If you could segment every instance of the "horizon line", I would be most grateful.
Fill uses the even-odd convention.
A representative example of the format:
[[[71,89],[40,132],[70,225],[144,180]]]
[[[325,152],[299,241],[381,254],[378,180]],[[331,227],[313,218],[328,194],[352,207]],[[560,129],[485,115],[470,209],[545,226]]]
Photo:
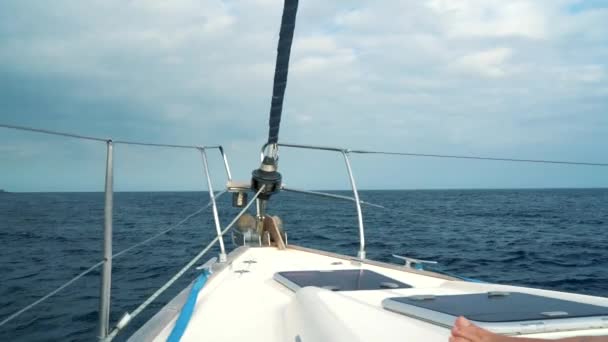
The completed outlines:
[[[396,189],[372,188],[358,189],[359,192],[366,191],[464,191],[487,190],[608,190],[608,187],[601,186],[599,187],[496,187],[462,188],[458,187],[450,188],[404,188]],[[58,191],[9,191],[3,188],[1,193],[9,194],[18,193],[104,193],[104,191],[78,190]],[[209,190],[203,190],[114,190],[113,193],[149,193],[154,192],[165,193],[188,192],[206,192]],[[341,189],[305,189],[309,191],[345,191],[352,192],[352,190],[347,188]],[[226,190],[224,189],[220,190],[215,190],[216,192]]]

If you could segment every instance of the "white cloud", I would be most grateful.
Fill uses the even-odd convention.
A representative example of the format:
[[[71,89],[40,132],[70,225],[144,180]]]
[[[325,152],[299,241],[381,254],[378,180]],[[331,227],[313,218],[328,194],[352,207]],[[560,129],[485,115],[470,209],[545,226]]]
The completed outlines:
[[[605,123],[607,78],[608,11],[592,8],[576,13],[567,9],[575,0],[478,0],[366,1],[334,2],[311,0],[300,3],[287,90],[281,140],[365,148],[370,146],[440,152],[446,149],[473,151],[490,147],[508,152],[522,145],[561,144],[559,139],[606,147],[607,128]],[[0,2],[0,65],[1,111],[20,115],[3,114],[2,121],[73,129],[89,133],[181,143],[229,143],[236,138],[237,158],[256,157],[259,146],[265,137],[282,3],[265,0],[100,1],[80,2],[55,0],[52,11],[47,3],[10,0]],[[562,148],[567,152],[576,147],[564,143]],[[588,129],[565,129],[575,124]]]
[[[453,65],[456,69],[477,74],[486,77],[502,77],[506,76],[508,72],[506,63],[512,54],[512,50],[509,48],[502,47],[473,53],[460,57]]]
[[[565,66],[557,69],[557,72],[562,80],[568,82],[598,83],[604,81],[606,74],[606,70],[604,66],[600,65],[584,65],[580,66]]]
[[[545,13],[546,9],[536,2],[529,1],[469,0],[433,0],[428,3],[430,8],[437,12],[450,35],[458,36],[485,37],[502,37],[519,36],[527,38],[540,39],[545,38],[547,34]]]
[[[338,70],[343,70],[351,68],[351,64],[355,62],[356,57],[352,48],[339,47],[334,38],[325,35],[323,36],[314,36],[302,37],[293,45],[294,57],[291,64],[291,68],[294,74],[301,76],[310,73],[329,72],[334,72]]]

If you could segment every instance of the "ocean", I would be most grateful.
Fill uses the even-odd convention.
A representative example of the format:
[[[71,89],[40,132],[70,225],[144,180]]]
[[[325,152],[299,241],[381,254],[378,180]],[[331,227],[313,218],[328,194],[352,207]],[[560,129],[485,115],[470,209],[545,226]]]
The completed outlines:
[[[545,189],[541,190],[437,190],[361,191],[361,200],[382,205],[388,209],[364,207],[368,259],[400,263],[390,255],[395,254],[439,261],[433,269],[444,273],[487,281],[582,293],[608,297],[608,189]],[[0,276],[0,321],[49,292],[102,259],[103,193],[0,193]],[[115,324],[124,312],[131,311],[169,279],[214,237],[215,229],[209,208],[157,240],[113,260],[111,326]],[[90,341],[96,338],[100,272],[96,271],[79,280],[47,301],[0,328],[0,341]],[[272,198],[268,211],[283,218],[289,243],[356,256],[358,246],[358,230],[354,203],[291,193],[282,193]],[[120,192],[115,194],[114,221],[114,253],[118,252],[178,222],[207,203],[209,198],[206,192]],[[197,271],[190,271],[129,325],[117,340],[123,341],[160,308],[194,279]],[[230,206],[230,196],[226,195],[219,199],[220,222],[225,226],[239,210]],[[226,237],[227,248],[234,248],[230,238]],[[218,254],[215,248],[203,260]]]

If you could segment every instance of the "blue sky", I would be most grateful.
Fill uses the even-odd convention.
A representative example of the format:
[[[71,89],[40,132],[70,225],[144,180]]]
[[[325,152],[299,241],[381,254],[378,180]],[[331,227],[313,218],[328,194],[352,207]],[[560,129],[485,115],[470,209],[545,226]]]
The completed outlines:
[[[543,0],[494,0],[350,1],[301,0],[280,137],[280,141],[383,150],[607,162],[608,128],[608,9],[603,1]],[[0,122],[123,139],[182,144],[224,144],[237,179],[247,179],[258,163],[259,149],[267,134],[267,122],[282,1],[269,0],[218,1],[206,0],[57,1],[9,0],[0,3]],[[608,168],[600,168],[355,156],[352,164],[361,188],[608,187]],[[103,189],[104,145],[0,129],[0,188],[15,191],[99,191]],[[116,148],[116,190],[205,190],[199,155],[194,152],[120,146]],[[280,166],[286,183],[292,187],[324,189],[347,188],[343,162],[337,155],[282,149]],[[210,154],[216,188],[223,185],[223,175],[217,154]]]

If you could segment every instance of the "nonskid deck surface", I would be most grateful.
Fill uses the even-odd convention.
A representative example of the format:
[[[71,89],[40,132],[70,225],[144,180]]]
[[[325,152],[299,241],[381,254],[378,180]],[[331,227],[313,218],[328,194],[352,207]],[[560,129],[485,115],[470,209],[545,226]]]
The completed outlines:
[[[389,298],[417,295],[453,295],[499,291],[523,292],[590,304],[608,306],[608,299],[604,298],[500,285],[470,283],[453,280],[448,277],[403,269],[379,263],[361,263],[342,256],[294,247],[282,251],[272,247],[264,248],[248,248],[242,247],[232,252],[226,265],[217,269],[198,296],[196,307],[181,341],[235,341],[239,340],[260,341],[447,341],[450,333],[448,327],[435,324],[384,309],[382,303]],[[325,289],[320,287],[288,287],[275,279],[277,272],[358,270],[368,270],[411,286],[411,288],[385,288],[368,290],[344,291],[329,286]],[[166,341],[173,328],[179,310],[180,302],[185,299],[187,290],[131,337],[130,341]],[[532,336],[550,338],[583,335],[608,335],[608,328],[582,331],[571,331],[536,334]]]

